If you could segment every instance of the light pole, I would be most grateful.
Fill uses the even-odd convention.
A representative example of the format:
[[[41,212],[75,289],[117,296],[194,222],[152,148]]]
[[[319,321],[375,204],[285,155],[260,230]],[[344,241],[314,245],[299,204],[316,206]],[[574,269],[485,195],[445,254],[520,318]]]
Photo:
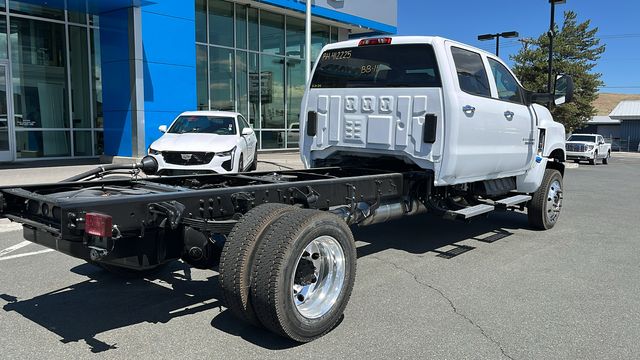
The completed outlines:
[[[306,8],[305,31],[305,84],[309,82],[310,75],[311,71],[311,30],[312,0],[306,0]]]
[[[519,33],[515,31],[508,31],[510,32],[506,32],[491,34],[486,34],[480,35],[476,38],[480,41],[484,41],[489,40],[496,39],[496,56],[499,56],[499,41],[500,37],[507,38],[514,38],[519,36]]]
[[[555,4],[562,4],[566,3],[566,0],[548,0],[551,5],[550,28],[548,33],[549,41],[549,47],[548,70],[548,83],[547,89],[549,93],[552,93],[553,69],[553,42],[555,34]]]

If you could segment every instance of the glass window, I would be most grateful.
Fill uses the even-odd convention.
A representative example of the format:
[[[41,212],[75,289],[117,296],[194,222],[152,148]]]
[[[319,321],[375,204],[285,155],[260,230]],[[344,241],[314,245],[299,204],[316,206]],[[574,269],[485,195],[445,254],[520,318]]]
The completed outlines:
[[[249,22],[248,26],[249,38],[249,50],[259,51],[259,29],[258,14],[258,10],[254,8],[248,8],[248,16]]]
[[[279,131],[261,131],[261,149],[275,149],[284,148],[284,144],[282,141],[282,134],[285,132]]]
[[[71,86],[72,106],[71,110],[73,125],[74,128],[91,128],[92,124],[90,112],[91,101],[89,97],[90,96],[89,61],[87,57],[88,50],[87,33],[87,29],[83,27],[69,26],[69,49],[71,76]]]
[[[67,0],[67,5],[69,22],[71,22],[83,24],[87,24],[87,4],[86,0]]]
[[[312,52],[311,59],[315,62],[319,55],[323,47],[329,43],[330,31],[330,27],[327,25],[313,23],[312,26],[311,52]]]
[[[91,131],[73,131],[74,141],[74,156],[93,156],[92,135]]]
[[[287,31],[286,35],[287,39],[286,50],[286,55],[291,57],[300,58],[304,58],[305,34],[305,23],[303,19],[296,18],[292,17],[287,17]]]
[[[248,53],[249,61],[249,100],[250,104],[249,113],[249,118],[250,124],[252,124],[254,128],[260,128],[259,113],[260,115],[260,84],[259,61],[259,55],[255,53]]]
[[[213,110],[234,111],[235,96],[234,73],[234,54],[233,50],[215,47],[211,47],[210,52],[210,89],[211,107]]]
[[[7,25],[5,16],[1,16],[0,19],[0,59],[7,59],[8,57],[7,29]]]
[[[270,55],[261,55],[261,68],[260,81],[262,112],[262,128],[280,129],[285,127],[284,88],[285,88],[284,77],[284,58]]]
[[[236,4],[236,47],[238,48],[247,49],[247,7],[244,5]]]
[[[337,27],[332,27],[331,30],[331,39],[330,39],[332,43],[340,41],[339,40],[339,31]]]
[[[521,90],[519,85],[516,80],[506,67],[494,59],[489,58],[489,63],[493,74],[497,89],[499,99],[514,102],[522,103]]]
[[[404,44],[402,45],[388,45],[366,46],[327,51],[323,53],[319,63],[313,75],[311,87],[316,88],[356,88],[373,87],[377,88],[390,87],[441,87],[440,77],[433,49],[430,45],[412,44]]]
[[[93,69],[92,75],[93,77],[92,81],[93,99],[92,104],[94,113],[94,127],[98,128],[102,128],[104,123],[103,106],[102,78],[101,73],[101,58],[100,37],[100,33],[99,29],[90,29],[92,70]]]
[[[101,130],[100,132],[95,132],[95,140],[96,138],[95,145],[95,156],[99,156],[104,154],[104,134]]]
[[[16,128],[69,128],[69,122],[67,92],[66,53],[64,25],[34,20],[19,18],[12,18],[12,28],[15,32],[15,37],[11,37],[12,45],[11,59],[13,66],[14,108]]]
[[[198,104],[197,106],[198,110],[209,110],[209,105],[208,82],[208,67],[209,69],[208,60],[208,55],[207,46],[201,45],[197,45],[197,61],[196,65],[197,81],[197,100]]]
[[[177,134],[192,133],[200,133],[224,135],[235,135],[237,134],[236,130],[235,119],[231,117],[203,116],[180,116],[173,124],[167,133]]]
[[[305,65],[303,61],[299,59],[287,59],[287,77],[288,81],[287,88],[287,115],[288,123],[287,128],[291,128],[295,124],[299,124],[300,107],[305,89]]]
[[[209,0],[209,39],[211,44],[233,47],[234,43],[234,22],[233,18],[234,10],[233,3],[219,0]]]
[[[236,51],[236,70],[237,82],[236,80],[237,97],[238,101],[237,106],[237,112],[238,112],[244,115],[248,115],[248,104],[249,100],[248,81],[248,75],[247,52],[243,51]]]
[[[65,0],[48,0],[46,5],[37,5],[18,0],[10,0],[9,3],[10,12],[12,13],[29,15],[50,18],[60,20],[64,20],[65,18],[64,14]]]
[[[195,6],[196,12],[195,16],[196,32],[196,42],[207,43],[207,0],[196,0]]]
[[[261,11],[260,16],[261,49],[264,53],[280,55],[284,55],[284,40],[285,36],[284,27],[284,16],[265,11]]]
[[[16,131],[16,155],[18,159],[45,157],[66,157],[71,156],[70,131]]]
[[[480,54],[470,51],[454,47],[452,47],[451,50],[456,67],[459,83],[462,90],[470,94],[491,97],[487,74]]]

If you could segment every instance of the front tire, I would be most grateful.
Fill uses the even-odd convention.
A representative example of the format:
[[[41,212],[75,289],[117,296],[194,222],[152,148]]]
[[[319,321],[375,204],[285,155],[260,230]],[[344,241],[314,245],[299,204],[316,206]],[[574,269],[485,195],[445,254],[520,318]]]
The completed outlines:
[[[254,156],[253,161],[249,169],[249,171],[255,171],[257,170],[258,162],[258,152],[256,148]]]
[[[599,153],[595,152],[594,155],[593,159],[590,159],[589,162],[590,165],[596,165],[598,154]]]
[[[554,169],[546,169],[542,183],[534,195],[528,206],[528,216],[529,224],[534,228],[540,230],[547,230],[554,227],[559,217],[562,206],[563,194],[563,178],[559,171]]]
[[[252,303],[260,321],[267,329],[298,342],[309,342],[326,334],[338,323],[350,298],[356,276],[356,249],[352,233],[344,221],[333,214],[315,210],[299,210],[285,214],[269,226],[254,262],[252,288]]]
[[[604,165],[608,165],[610,157],[611,157],[611,155],[610,150],[607,154],[607,156],[603,159],[603,163]]]
[[[238,167],[238,171],[236,172],[240,173],[244,171],[244,163],[243,156],[241,153],[239,160]]]

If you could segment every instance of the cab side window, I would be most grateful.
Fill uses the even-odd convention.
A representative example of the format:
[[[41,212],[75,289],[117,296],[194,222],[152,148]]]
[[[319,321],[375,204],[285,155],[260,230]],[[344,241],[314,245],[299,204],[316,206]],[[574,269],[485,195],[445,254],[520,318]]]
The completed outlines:
[[[522,96],[521,89],[516,80],[506,67],[496,60],[489,58],[490,67],[494,77],[498,93],[498,99],[518,103],[522,103]]]
[[[240,130],[240,132],[241,134],[243,129],[244,131],[244,128],[251,128],[251,127],[247,122],[242,115],[240,115],[239,114],[238,119]]]
[[[488,78],[483,61],[480,54],[470,51],[455,47],[450,47],[456,68],[460,87],[465,92],[475,95],[490,97],[491,95]]]

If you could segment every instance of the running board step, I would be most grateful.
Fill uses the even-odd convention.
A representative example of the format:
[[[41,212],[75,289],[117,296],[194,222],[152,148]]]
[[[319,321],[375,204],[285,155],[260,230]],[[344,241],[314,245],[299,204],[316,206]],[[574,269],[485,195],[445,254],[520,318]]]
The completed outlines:
[[[494,210],[496,208],[492,205],[484,204],[468,207],[460,210],[454,211],[448,210],[444,215],[444,219],[457,220],[467,220],[474,217],[488,213]]]
[[[507,208],[524,203],[531,200],[533,198],[529,195],[517,195],[511,197],[499,200],[495,202],[495,206],[497,210],[501,210],[502,211],[507,210]]]

